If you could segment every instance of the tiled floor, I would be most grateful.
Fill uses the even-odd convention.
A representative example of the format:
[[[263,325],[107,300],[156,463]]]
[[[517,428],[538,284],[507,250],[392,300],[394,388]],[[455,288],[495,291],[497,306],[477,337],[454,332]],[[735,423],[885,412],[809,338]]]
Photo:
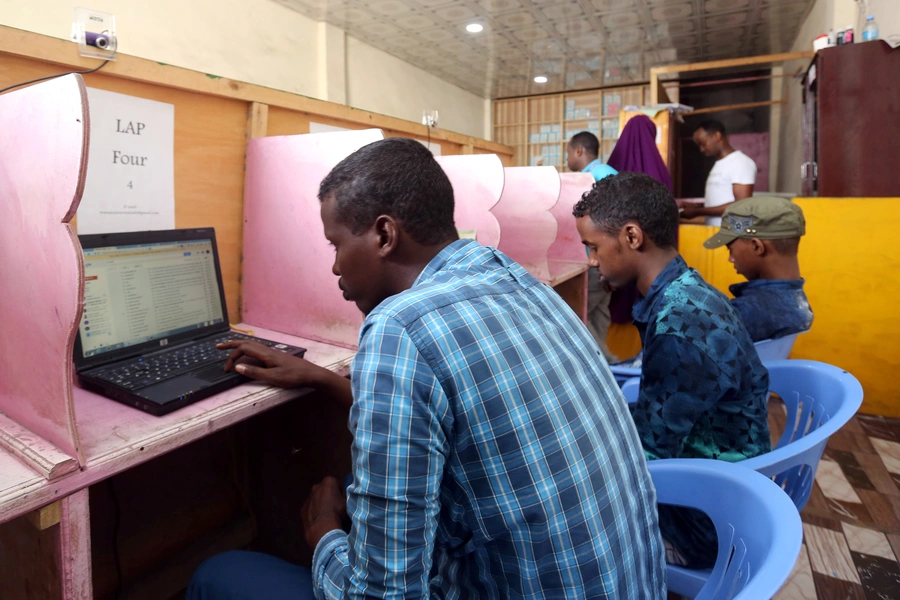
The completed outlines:
[[[801,514],[804,525],[804,543],[800,557],[788,582],[776,596],[776,600],[863,600],[900,599],[900,457],[900,421],[859,414],[830,439],[816,475],[816,482],[809,501]]]

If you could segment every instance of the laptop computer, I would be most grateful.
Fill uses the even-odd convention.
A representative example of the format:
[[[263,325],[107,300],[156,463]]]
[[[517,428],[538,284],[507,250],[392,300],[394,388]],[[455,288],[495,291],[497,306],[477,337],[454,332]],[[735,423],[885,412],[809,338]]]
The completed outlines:
[[[252,340],[295,356],[303,356],[305,349],[249,336],[230,329],[214,229],[193,229],[88,235],[79,236],[84,256],[85,292],[84,309],[75,343],[74,360],[77,376],[82,387],[155,415],[162,415],[250,380],[234,372],[224,372],[224,365],[230,351],[217,350],[216,344],[228,340]]]

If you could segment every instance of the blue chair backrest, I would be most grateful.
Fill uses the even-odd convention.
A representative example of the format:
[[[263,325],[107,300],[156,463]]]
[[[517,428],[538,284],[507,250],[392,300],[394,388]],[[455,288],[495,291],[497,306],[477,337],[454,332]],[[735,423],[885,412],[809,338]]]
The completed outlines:
[[[633,377],[626,380],[621,384],[621,390],[626,400],[627,404],[632,405],[636,404],[638,397],[640,386],[640,377]]]
[[[754,346],[760,358],[763,362],[786,359],[788,358],[799,333],[782,337],[756,342]],[[641,367],[614,365],[610,365],[610,369],[621,388],[630,378],[640,377],[641,373]],[[626,363],[632,362],[630,361],[623,361]]]
[[[789,356],[796,339],[799,334],[793,334],[784,337],[764,340],[755,343],[754,345],[760,358],[763,362],[787,359]]]
[[[810,360],[783,360],[766,363],[770,378],[770,392],[779,395],[788,411],[785,430],[773,451],[741,462],[742,466],[755,470],[774,479],[792,499],[798,510],[802,510],[810,495],[817,466],[829,437],[849,421],[861,406],[863,395],[862,387],[854,376],[834,366]]]
[[[771,480],[740,465],[721,461],[692,459],[673,459],[648,462],[648,467],[655,486],[659,503],[694,508],[705,512],[715,525],[719,543],[716,565],[705,581],[685,580],[678,575],[685,570],[667,565],[667,583],[670,591],[700,600],[758,600],[772,598],[788,578],[800,552],[803,532],[800,517],[793,504]]]
[[[640,377],[641,373],[642,353],[640,353],[636,356],[619,364],[610,365],[610,369],[620,387],[628,380],[636,377]]]

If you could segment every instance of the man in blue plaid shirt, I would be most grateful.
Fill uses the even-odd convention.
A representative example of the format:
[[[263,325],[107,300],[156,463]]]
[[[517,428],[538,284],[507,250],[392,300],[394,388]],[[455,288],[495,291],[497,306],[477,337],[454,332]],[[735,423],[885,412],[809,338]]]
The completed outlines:
[[[366,315],[351,372],[351,383],[305,361],[240,343],[232,357],[249,354],[264,360],[265,368],[237,366],[243,373],[284,386],[312,385],[351,402],[353,480],[346,492],[346,512],[353,523],[349,535],[340,528],[345,506],[337,481],[328,478],[315,488],[303,511],[307,540],[315,550],[311,572],[273,557],[245,552],[228,553],[207,561],[194,576],[187,598],[397,598],[660,599],[665,597],[664,560],[657,518],[656,499],[634,423],[593,338],[561,298],[501,252],[458,237],[453,220],[454,201],[451,183],[426,148],[413,140],[389,139],[366,146],[340,163],[320,185],[324,230],[336,253],[334,269],[346,299],[355,302]]]

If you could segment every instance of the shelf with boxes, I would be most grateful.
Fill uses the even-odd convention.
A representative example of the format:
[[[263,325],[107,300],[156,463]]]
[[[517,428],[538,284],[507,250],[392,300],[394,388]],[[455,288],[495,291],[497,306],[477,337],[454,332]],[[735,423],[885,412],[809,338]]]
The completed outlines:
[[[558,123],[532,126],[532,130],[537,127],[538,131],[532,131],[529,135],[530,154],[529,159],[529,166],[560,166],[562,162],[562,145],[568,138],[563,138],[562,125]]]
[[[565,163],[567,141],[579,132],[587,131],[595,135],[600,141],[600,157],[605,163],[614,148],[619,135],[619,112],[622,107],[629,104],[642,105],[650,93],[645,85],[584,91],[493,101],[494,141],[516,147],[515,164],[521,166],[554,165],[561,171],[567,170]]]

